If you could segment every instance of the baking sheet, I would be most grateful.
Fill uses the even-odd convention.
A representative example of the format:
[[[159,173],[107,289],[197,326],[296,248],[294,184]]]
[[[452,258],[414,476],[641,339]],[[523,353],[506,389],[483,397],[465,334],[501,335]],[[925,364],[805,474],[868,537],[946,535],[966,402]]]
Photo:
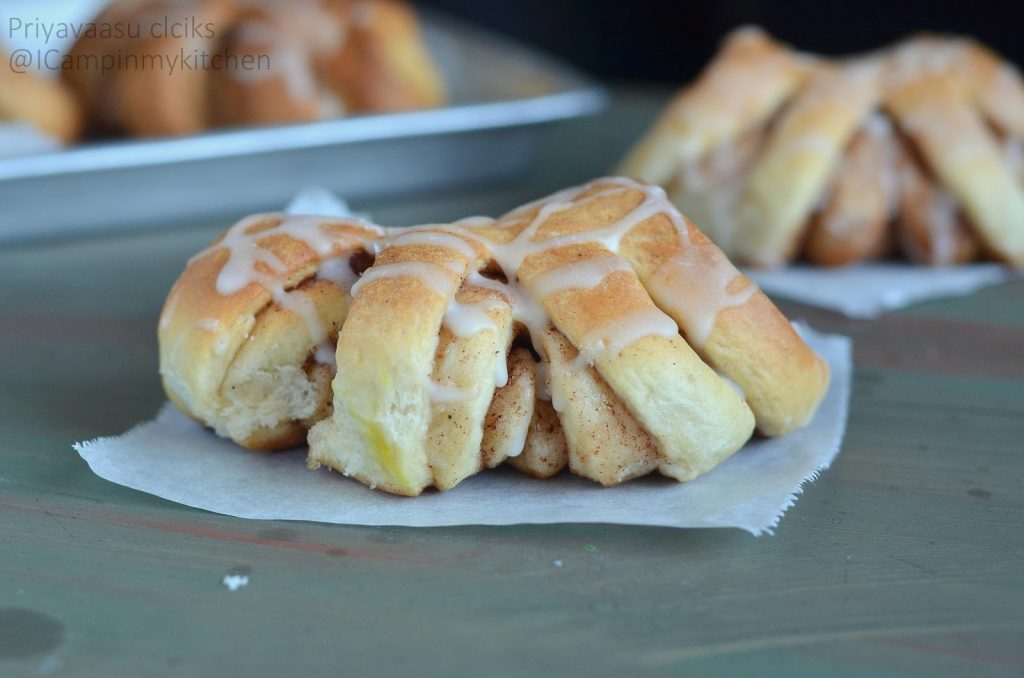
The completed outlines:
[[[55,152],[0,158],[0,243],[50,237],[65,233],[142,228],[261,210],[284,202],[302,186],[316,183],[337,190],[350,199],[377,198],[512,176],[528,169],[537,149],[539,125],[594,113],[605,104],[605,92],[592,80],[558,62],[508,40],[433,13],[424,13],[424,34],[449,87],[452,104],[439,109],[351,117],[306,124],[217,131],[185,138],[94,142]]]

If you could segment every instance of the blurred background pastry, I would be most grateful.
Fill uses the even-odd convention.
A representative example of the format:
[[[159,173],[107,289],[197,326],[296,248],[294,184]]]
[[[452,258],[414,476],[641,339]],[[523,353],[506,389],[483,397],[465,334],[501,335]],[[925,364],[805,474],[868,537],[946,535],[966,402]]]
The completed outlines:
[[[893,241],[908,260],[929,265],[951,265],[986,257],[1024,267],[1024,191],[1019,160],[1024,131],[1024,88],[1019,71],[983,45],[968,39],[939,36],[916,37],[863,56],[829,59],[796,51],[755,28],[741,28],[727,36],[720,51],[695,82],[680,92],[648,133],[632,149],[621,166],[622,173],[662,184],[680,209],[691,215],[726,252],[745,263],[769,268],[782,265],[801,255],[817,265],[842,265],[890,253]]]
[[[20,72],[14,69],[8,52],[0,44],[0,125],[13,124],[27,125],[59,144],[67,144],[76,140],[82,131],[83,124],[79,106],[66,87],[31,70]]]
[[[84,106],[92,127],[100,132],[141,136],[177,136],[193,134],[215,127],[295,123],[333,118],[353,113],[404,110],[443,105],[446,89],[420,34],[419,21],[412,7],[401,0],[252,0],[245,2],[233,0],[115,0],[94,19],[98,25],[131,27],[135,32],[112,37],[102,32],[84,35],[75,42],[60,74]]]

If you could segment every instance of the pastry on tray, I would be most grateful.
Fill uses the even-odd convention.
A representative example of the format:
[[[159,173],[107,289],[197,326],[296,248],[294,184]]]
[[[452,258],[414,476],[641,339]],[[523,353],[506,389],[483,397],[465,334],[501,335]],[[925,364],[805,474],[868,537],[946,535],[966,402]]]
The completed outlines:
[[[734,31],[699,78],[676,96],[662,116],[625,159],[621,172],[664,186],[673,202],[693,219],[728,255],[745,264],[774,268],[802,255],[815,265],[842,265],[899,251],[912,262],[945,266],[987,257],[1024,267],[1024,88],[1019,71],[985,47],[971,40],[929,36],[915,37],[878,52],[842,59],[828,59],[797,52],[752,27]]]
[[[140,136],[191,135],[214,127],[305,122],[336,117],[349,113],[403,110],[443,105],[445,88],[421,37],[418,19],[411,6],[400,0],[114,0],[95,20],[96,25],[122,27],[122,31],[85,33],[73,45],[61,73],[81,101],[94,129]]]
[[[388,493],[417,495],[430,486],[445,490],[483,469],[507,463],[532,476],[549,477],[563,468],[607,486],[655,471],[683,482],[703,474],[741,448],[753,433],[780,437],[808,423],[825,392],[830,371],[764,294],[668,201],[662,188],[626,178],[604,178],[551,195],[494,219],[476,217],[449,224],[387,229],[357,220],[266,214],[245,218],[192,260],[170,292],[159,323],[161,373],[168,396],[184,413],[252,450],[276,450],[308,442],[310,466],[325,465]]]
[[[10,56],[0,46],[0,123],[25,123],[62,144],[71,143],[78,138],[83,126],[81,111],[70,91],[58,82],[44,78],[32,70],[21,72],[14,70]]]

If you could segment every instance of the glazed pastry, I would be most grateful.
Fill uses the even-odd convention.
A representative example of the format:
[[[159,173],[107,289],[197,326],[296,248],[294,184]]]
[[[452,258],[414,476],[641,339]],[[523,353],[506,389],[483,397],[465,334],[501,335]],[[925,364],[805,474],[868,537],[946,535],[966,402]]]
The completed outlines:
[[[192,134],[215,127],[291,123],[326,119],[364,111],[404,110],[444,104],[445,89],[421,37],[416,15],[408,5],[397,0],[239,0],[115,0],[96,20],[100,23],[133,26],[138,34],[112,38],[99,33],[85,33],[71,49],[69,67],[62,76],[73,88],[96,129],[142,136],[170,136]],[[198,25],[179,37],[164,35],[162,28],[153,35],[150,26]],[[107,58],[114,68],[96,66]],[[189,64],[182,63],[182,55],[191,55]]]
[[[169,396],[184,412],[249,448],[272,449],[299,443],[308,428],[310,466],[325,465],[389,493],[415,496],[430,486],[446,490],[479,471],[505,462],[534,477],[549,477],[564,468],[607,486],[654,471],[682,481],[701,476],[743,446],[756,426],[763,435],[781,436],[809,422],[830,379],[826,363],[806,346],[770,301],[673,207],[659,187],[615,177],[572,188],[509,212],[499,219],[473,218],[450,224],[391,230],[357,222],[263,215],[244,220],[191,262],[168,297],[159,328],[162,372]]]
[[[676,204],[688,212],[728,255],[753,266],[778,267],[802,255],[815,264],[839,266],[886,254],[895,240],[910,260],[931,265],[959,264],[982,254],[1020,266],[1024,264],[1024,187],[1020,149],[1024,140],[1024,85],[1017,70],[984,47],[970,41],[940,37],[915,37],[890,49],[854,59],[830,60],[798,53],[749,28],[733,33],[704,73],[671,102],[667,110],[624,161],[623,172],[662,184]]]
[[[70,92],[58,82],[47,80],[31,72],[18,73],[11,69],[8,55],[0,48],[0,56],[3,60],[0,70],[0,123],[9,122],[28,123],[40,131],[64,144],[77,140],[82,128],[81,112]]]
[[[206,250],[195,256],[170,292],[158,323],[161,375],[167,396],[184,412],[244,446],[256,450],[282,449],[304,443],[308,427],[329,413],[330,383],[334,376],[335,339],[348,311],[350,286],[363,266],[364,252],[384,231],[377,226],[353,221],[275,214],[255,215],[238,223]]]

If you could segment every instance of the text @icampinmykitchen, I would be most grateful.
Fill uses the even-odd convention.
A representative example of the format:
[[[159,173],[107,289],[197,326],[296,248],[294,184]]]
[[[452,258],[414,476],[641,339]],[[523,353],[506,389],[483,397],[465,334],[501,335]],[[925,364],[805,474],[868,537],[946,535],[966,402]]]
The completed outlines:
[[[10,52],[9,62],[12,72],[21,73],[31,70],[85,70],[103,73],[126,70],[135,70],[163,72],[168,75],[193,70],[268,71],[272,68],[270,54],[233,54],[206,48],[216,36],[215,24],[208,22],[200,22],[194,17],[177,17],[166,15],[155,15],[139,21],[109,22],[50,22],[13,17],[8,20],[7,37],[13,41],[27,41],[43,45],[39,47],[14,49]],[[175,48],[139,54],[124,48],[102,53],[68,53],[51,45],[59,42],[63,44],[83,37],[119,41],[169,38],[179,42]]]

